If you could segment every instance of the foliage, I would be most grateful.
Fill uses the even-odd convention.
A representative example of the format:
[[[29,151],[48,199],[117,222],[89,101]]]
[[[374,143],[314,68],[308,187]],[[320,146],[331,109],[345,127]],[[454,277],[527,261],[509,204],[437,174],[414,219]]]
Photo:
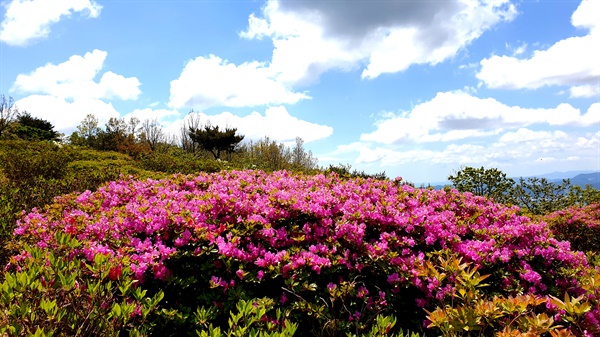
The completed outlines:
[[[0,139],[6,139],[10,130],[17,118],[20,114],[18,108],[14,105],[14,101],[12,97],[6,97],[3,93],[0,97]]]
[[[318,159],[313,156],[311,151],[307,151],[304,147],[304,141],[301,137],[296,137],[294,146],[291,150],[291,159],[292,167],[295,171],[298,170],[308,172],[317,168]]]
[[[590,252],[600,252],[600,202],[582,207],[574,206],[545,215],[542,219],[549,224],[553,232],[557,239],[570,242],[572,248],[575,250]]]
[[[32,246],[25,246],[22,254],[13,259],[12,271],[6,272],[4,280],[0,287],[0,334],[11,336],[33,335],[38,336],[116,336],[119,331],[127,331],[132,335],[139,335],[150,326],[149,315],[154,311],[162,297],[160,292],[153,297],[146,296],[146,291],[137,286],[131,276],[126,257],[124,260],[110,259],[108,255],[96,254],[91,262],[80,257],[81,243],[66,234],[60,232],[55,234],[54,247],[50,250]]]
[[[302,138],[296,138],[295,146],[291,148],[266,137],[257,141],[251,141],[241,145],[238,152],[238,156],[232,158],[231,162],[241,163],[241,167],[258,169],[270,172],[285,169],[300,172],[311,173],[317,169],[317,160],[313,157],[311,152],[304,149]]]
[[[99,121],[93,114],[88,114],[84,120],[77,127],[77,131],[72,134],[69,138],[69,142],[74,145],[84,146],[103,151],[116,151],[127,154],[133,157],[138,157],[153,151],[152,146],[156,146],[160,136],[156,130],[157,126],[151,122],[147,121],[141,123],[139,119],[132,117],[127,121],[122,118],[110,118],[103,129],[99,127]],[[153,137],[151,140],[147,137]]]
[[[600,202],[600,192],[589,185],[583,189],[576,185],[571,185],[570,180],[566,179],[559,184],[551,182],[544,178],[531,177],[526,179],[521,177],[517,184],[512,178],[507,178],[506,174],[495,168],[489,169],[482,168],[463,167],[453,176],[447,177],[459,191],[472,193],[494,199],[495,201],[511,205],[518,205],[521,209],[522,213],[533,216],[540,216],[572,206],[582,206]]]
[[[519,184],[517,184],[511,189],[510,194],[516,204],[525,209],[531,214],[538,215],[548,214],[548,213],[568,207],[570,201],[568,193],[570,188],[570,180],[563,180],[561,184],[550,182],[544,178],[539,178],[533,177],[528,179],[520,178]]]
[[[489,285],[482,282],[490,276],[481,274],[469,264],[452,257],[448,258],[439,256],[441,263],[437,265],[427,264],[423,272],[440,280],[450,277],[456,277],[458,286],[450,293],[450,300],[445,302],[445,306],[439,306],[433,311],[428,311],[429,326],[440,330],[443,336],[538,336],[542,335],[559,336],[591,336],[600,332],[597,322],[598,309],[592,312],[592,307],[598,304],[598,294],[600,274],[592,268],[581,279],[582,289],[585,293],[577,297],[571,297],[566,291],[563,300],[553,296],[541,296],[533,293],[522,295],[509,296],[495,295],[490,299],[480,290]],[[589,280],[595,284],[590,285]]]
[[[156,151],[161,143],[165,142],[165,136],[162,130],[162,126],[160,124],[157,119],[151,120],[147,119],[141,124],[140,134],[139,138],[140,138],[141,143],[147,144],[151,151]]]
[[[221,333],[220,327],[215,327],[211,324],[207,323],[208,319],[214,312],[203,308],[198,309],[195,316],[197,320],[202,326],[202,330],[196,330],[196,334],[201,337],[234,336],[256,336],[289,337],[293,336],[299,325],[290,322],[284,318],[281,310],[277,310],[274,317],[270,318],[267,313],[274,305],[273,300],[267,298],[249,300],[240,300],[236,305],[236,311],[231,313],[228,322],[228,330],[225,334]]]
[[[226,163],[211,159],[203,160],[194,155],[177,148],[171,148],[164,151],[155,151],[149,154],[142,156],[139,160],[141,167],[146,170],[155,171],[173,174],[177,173],[188,174],[200,172],[207,172],[211,173],[220,171],[226,168]]]
[[[244,136],[236,134],[237,130],[236,128],[227,128],[224,130],[220,130],[218,126],[214,126],[207,124],[200,128],[189,127],[189,136],[193,142],[198,144],[202,148],[210,152],[214,157],[214,159],[219,159],[222,152],[229,153],[234,152],[236,146],[243,140]]]
[[[92,114],[88,114],[77,127],[77,131],[73,133],[70,137],[70,143],[74,145],[87,146],[93,148],[97,146],[98,141],[98,137],[102,130],[99,126],[99,120]]]
[[[25,184],[38,177],[59,179],[64,176],[66,167],[71,160],[68,153],[61,147],[51,143],[47,142],[9,141],[0,142],[0,167],[8,179],[19,184]]]
[[[0,143],[0,264],[4,264],[11,253],[11,246],[10,241],[17,218],[21,211],[43,206],[51,203],[54,197],[76,191],[94,190],[105,182],[118,179],[121,174],[128,175],[135,175],[142,178],[149,177],[158,178],[161,174],[149,172],[138,167],[135,161],[125,155],[114,152],[101,152],[80,148],[73,148],[67,145],[59,146],[49,142],[29,142],[21,140],[17,141],[4,141]]]
[[[350,164],[345,165],[340,163],[339,165],[333,165],[331,163],[327,169],[325,169],[325,173],[335,173],[342,178],[346,179],[355,178],[361,178],[368,179],[370,178],[378,180],[386,180],[388,179],[385,173],[386,172],[382,172],[374,174],[369,174],[363,171],[359,171],[355,169],[353,171]]]
[[[200,129],[202,124],[200,114],[192,110],[188,114],[184,119],[177,138],[176,137],[177,143],[176,141],[177,146],[186,152],[192,154],[196,154],[199,149],[199,145],[190,138],[190,130]]]
[[[471,300],[503,298],[496,304],[502,306],[516,296],[546,296],[578,298],[587,291],[580,275],[590,272],[584,253],[570,251],[568,243],[556,240],[545,223],[539,223],[518,215],[517,210],[457,190],[439,191],[418,189],[402,184],[402,180],[342,179],[335,174],[308,176],[282,171],[269,174],[258,171],[226,171],[216,174],[178,175],[169,179],[140,181],[128,179],[109,183],[97,191],[61,197],[44,210],[36,210],[22,217],[15,232],[22,241],[53,247],[55,239],[45,233],[66,232],[80,239],[82,254],[91,262],[98,253],[118,260],[127,258],[134,277],[150,296],[164,292],[151,333],[158,335],[197,330],[200,322],[195,312],[203,307],[214,311],[202,321],[226,332],[239,302],[267,298],[286,320],[298,325],[297,336],[337,336],[347,334],[366,335],[387,315],[390,324],[394,315],[402,320],[387,332],[393,334],[404,328],[430,335],[435,332],[422,329],[427,310],[468,308],[469,302],[451,301],[465,286],[462,271],[475,278],[475,271],[487,276],[487,287],[468,288],[481,293]],[[571,322],[564,315],[555,317],[556,308],[535,305],[535,315],[545,313],[554,317],[554,322],[567,328],[597,331],[598,310],[588,310],[581,321]],[[469,269],[455,268],[449,272],[449,255],[469,265]],[[597,293],[591,292],[579,301],[597,306]],[[495,332],[514,327],[505,320],[494,321]],[[508,318],[515,313],[507,308],[504,313]]]
[[[508,195],[514,184],[514,180],[506,177],[506,174],[495,168],[485,169],[483,166],[479,168],[467,167],[460,168],[454,175],[450,175],[448,178],[459,191],[464,192],[470,192],[476,195],[493,199],[498,202],[503,203],[511,202]]]
[[[596,189],[591,185],[587,185],[583,188],[577,185],[572,185],[569,190],[569,199],[568,206],[578,206],[580,207],[593,204],[600,203],[600,190]]]
[[[50,122],[43,119],[32,116],[26,112],[19,115],[16,121],[18,125],[15,132],[18,137],[25,140],[46,141],[55,141],[59,140],[60,134],[54,130],[54,126]]]

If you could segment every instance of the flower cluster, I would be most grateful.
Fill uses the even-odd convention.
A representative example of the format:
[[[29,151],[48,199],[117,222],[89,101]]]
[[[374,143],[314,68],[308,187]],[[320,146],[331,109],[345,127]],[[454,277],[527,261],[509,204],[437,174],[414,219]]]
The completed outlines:
[[[557,238],[563,240],[569,240],[572,245],[572,249],[584,251],[600,251],[600,203],[598,204],[592,204],[581,207],[575,206],[562,210],[551,213],[543,217],[543,220],[550,225],[550,227]]]
[[[570,250],[569,243],[556,240],[546,224],[518,215],[518,209],[494,203],[485,198],[452,190],[417,189],[400,182],[358,179],[342,180],[336,174],[308,176],[297,175],[284,171],[269,174],[259,171],[230,171],[192,176],[176,175],[169,179],[140,181],[128,179],[112,182],[96,191],[60,197],[47,210],[34,210],[19,221],[15,234],[42,247],[53,247],[54,231],[64,231],[82,242],[81,252],[91,261],[97,253],[119,258],[127,255],[136,278],[142,282],[149,277],[163,281],[173,274],[166,262],[185,249],[199,255],[211,250],[215,251],[215,258],[234,266],[230,271],[207,275],[207,287],[227,290],[240,282],[260,282],[264,279],[279,277],[292,282],[323,277],[323,292],[336,292],[340,284],[348,284],[360,276],[362,282],[347,292],[363,303],[381,308],[399,302],[405,288],[414,293],[413,304],[424,306],[443,299],[455,289],[452,274],[442,279],[423,272],[426,260],[431,260],[437,252],[449,252],[494,277],[490,283],[496,291],[544,294],[551,289],[573,287],[573,274],[559,272],[565,268],[576,271],[587,267],[586,255]],[[296,298],[285,294],[279,300],[284,303]],[[376,285],[368,283],[369,279],[382,281]]]

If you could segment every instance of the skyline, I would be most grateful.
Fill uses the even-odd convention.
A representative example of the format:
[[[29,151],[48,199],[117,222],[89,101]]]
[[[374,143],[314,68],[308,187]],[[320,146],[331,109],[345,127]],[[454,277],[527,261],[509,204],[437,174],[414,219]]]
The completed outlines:
[[[19,109],[52,122],[58,131],[69,135],[88,113],[93,113],[104,125],[111,117],[159,119],[166,132],[176,133],[187,113],[193,110],[212,124],[236,127],[248,140],[266,137],[289,144],[299,135],[322,166],[342,163],[370,173],[385,171],[389,178],[399,176],[416,183],[443,181],[462,165],[496,167],[511,176],[530,176],[557,171],[600,170],[600,20],[600,0],[549,2],[545,1],[471,0],[423,2],[409,1],[221,1],[170,1],[14,0],[0,2],[0,93],[14,98]]]

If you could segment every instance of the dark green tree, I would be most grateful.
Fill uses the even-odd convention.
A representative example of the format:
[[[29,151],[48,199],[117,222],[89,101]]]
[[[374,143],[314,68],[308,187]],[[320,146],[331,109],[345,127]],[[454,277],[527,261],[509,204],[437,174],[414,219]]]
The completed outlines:
[[[54,130],[54,126],[49,121],[39,118],[31,116],[29,113],[25,112],[18,116],[16,121],[18,124],[15,132],[18,137],[25,140],[34,140],[45,141],[58,140],[60,135],[57,131]]]
[[[453,184],[455,188],[462,192],[470,192],[476,195],[492,198],[497,202],[510,204],[514,203],[513,199],[510,194],[515,182],[512,178],[506,178],[506,174],[496,168],[486,169],[483,166],[479,168],[467,167],[460,168],[454,175],[450,175],[448,178]]]
[[[208,151],[213,155],[215,159],[219,159],[222,152],[228,153],[229,154],[234,152],[239,143],[243,140],[244,136],[236,134],[237,130],[236,128],[226,128],[225,130],[221,130],[218,126],[213,126],[208,124],[201,128],[197,128],[189,127],[189,135],[192,141],[197,144],[202,148]]]
[[[387,180],[388,178],[384,171],[377,173],[368,173],[364,171],[359,171],[356,169],[352,169],[352,166],[349,164],[344,164],[340,163],[337,165],[330,164],[328,168],[325,171],[325,173],[335,173],[342,178],[346,179],[355,178],[373,179],[380,180]],[[407,182],[402,182],[402,185],[407,184],[414,186],[414,184]]]
[[[531,214],[540,215],[546,214],[566,208],[570,205],[569,191],[571,186],[569,180],[565,179],[559,184],[551,182],[544,178],[531,177],[526,179],[520,178],[519,183],[515,185],[511,192],[512,197],[515,199],[516,204],[525,209]]]
[[[569,206],[573,205],[581,207],[592,204],[600,203],[600,191],[589,184],[586,184],[583,188],[577,185],[573,185],[570,187],[568,196],[569,200]]]

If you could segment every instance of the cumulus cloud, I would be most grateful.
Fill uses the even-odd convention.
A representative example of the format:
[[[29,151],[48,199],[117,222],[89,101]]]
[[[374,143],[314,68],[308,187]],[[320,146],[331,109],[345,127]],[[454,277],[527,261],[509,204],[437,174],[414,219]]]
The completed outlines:
[[[600,96],[600,83],[599,83],[595,85],[592,85],[573,86],[569,89],[570,93],[570,97],[575,98],[588,98],[593,97]]]
[[[535,131],[525,128],[520,128],[514,132],[506,132],[499,138],[499,142],[504,143],[508,143],[515,144],[536,141],[543,141],[548,139],[559,140],[564,139],[568,139],[568,135],[564,132],[559,130],[555,131]]]
[[[50,27],[65,17],[69,17],[74,13],[81,12],[86,13],[88,17],[93,18],[98,17],[102,7],[93,0],[13,0],[4,6],[6,10],[4,17],[0,25],[0,40],[8,45],[21,46],[25,46],[34,40],[47,37],[50,32]]]
[[[112,117],[119,117],[119,113],[115,109],[112,104],[104,101],[109,99],[135,100],[141,92],[139,88],[140,84],[137,78],[133,77],[128,78],[110,71],[104,72],[98,81],[94,80],[100,73],[107,55],[105,51],[95,50],[84,55],[73,55],[65,62],[58,64],[48,64],[38,68],[28,74],[19,74],[10,90],[12,92],[28,95],[16,102],[21,110],[26,110],[34,116],[48,120],[60,131],[66,133],[72,131],[84,118],[88,114],[94,114],[100,121],[102,125]]]
[[[143,109],[136,109],[131,112],[126,114],[122,116],[125,120],[129,120],[131,118],[136,118],[142,121],[147,120],[151,120],[163,121],[163,124],[166,125],[171,124],[163,120],[173,117],[179,116],[180,112],[176,110],[164,109],[159,109],[145,108]]]
[[[247,30],[241,33],[242,37],[251,39],[272,38],[274,46],[271,68],[281,73],[280,78],[287,83],[302,84],[316,81],[323,72],[333,69],[348,70],[367,64],[362,73],[362,78],[374,78],[384,73],[394,73],[404,70],[413,64],[427,64],[434,65],[454,56],[460,50],[496,24],[513,19],[516,14],[515,7],[507,0],[474,0],[421,2],[417,1],[387,1],[374,3],[362,1],[343,2],[331,1],[282,1],[270,0],[263,9],[262,17],[250,16]]]
[[[255,111],[248,115],[243,117],[235,115],[229,112],[225,112],[214,115],[208,115],[204,113],[196,113],[202,124],[209,123],[223,128],[228,127],[237,128],[239,134],[243,134],[246,140],[256,140],[264,138],[266,136],[275,141],[285,143],[290,143],[294,141],[296,137],[300,137],[307,143],[328,137],[334,132],[332,127],[309,122],[290,115],[285,106],[276,106],[267,108],[264,114]],[[176,134],[184,121],[180,120],[169,127],[169,131]]]
[[[436,142],[440,141],[449,142],[468,138],[490,136],[496,135],[505,130],[533,125],[568,126],[588,126],[600,123],[600,103],[593,103],[585,113],[568,104],[561,104],[554,108],[546,109],[532,109],[506,105],[492,98],[478,98],[464,91],[440,92],[431,100],[417,105],[410,111],[384,118],[376,122],[376,130],[370,133],[361,134],[360,140],[389,144]]]
[[[461,165],[480,166],[499,166],[522,165],[535,162],[540,158],[554,158],[566,161],[585,160],[590,162],[597,161],[600,134],[574,135],[559,131],[535,131],[527,129],[519,129],[518,131],[505,133],[494,142],[487,144],[449,144],[440,148],[434,146],[421,148],[392,148],[380,146],[372,146],[367,143],[358,142],[347,146],[339,146],[338,153],[353,151],[357,153],[356,164],[379,162],[382,167],[392,167],[400,165],[431,164],[439,164],[457,167]]]
[[[46,94],[62,98],[75,99],[85,98],[90,99],[116,99],[129,100],[136,99],[141,92],[139,88],[140,84],[139,80],[134,77],[127,78],[109,71],[104,73],[98,82],[93,81],[101,70],[107,55],[107,51],[95,50],[82,56],[78,55],[73,55],[66,61],[57,65],[49,64],[38,68],[29,74],[19,74],[11,89],[12,92]]]
[[[100,125],[104,125],[110,118],[116,118],[120,116],[111,103],[107,103],[97,99],[86,98],[82,98],[69,102],[63,98],[49,95],[30,95],[15,102],[21,111],[27,111],[33,116],[47,120],[53,124],[58,131],[68,134],[73,131],[78,124],[84,119],[87,114],[93,114],[99,119]]]
[[[600,55],[595,47],[600,45],[600,2],[595,0],[583,0],[572,16],[571,21],[574,27],[580,28],[588,31],[588,35],[582,36],[570,37],[559,41],[547,49],[535,51],[530,58],[519,58],[512,56],[502,56],[494,55],[481,61],[481,68],[476,77],[491,88],[510,89],[519,89],[524,88],[531,89],[556,85],[571,86],[571,97],[591,97],[598,93],[598,84],[600,80]]]
[[[170,106],[177,108],[186,107],[201,109],[215,106],[238,107],[288,103],[292,104],[311,97],[304,93],[293,92],[278,80],[278,74],[262,63],[256,62],[249,62],[238,65],[233,64],[214,55],[208,57],[199,57],[187,63],[178,79],[171,81]]]

